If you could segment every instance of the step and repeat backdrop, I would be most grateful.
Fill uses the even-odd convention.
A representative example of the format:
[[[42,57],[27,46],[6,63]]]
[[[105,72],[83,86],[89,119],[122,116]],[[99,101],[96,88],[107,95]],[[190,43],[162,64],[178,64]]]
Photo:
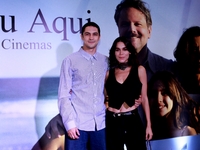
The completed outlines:
[[[30,150],[45,131],[45,127],[49,120],[58,113],[57,100],[57,94],[60,70],[62,60],[68,55],[78,50],[82,44],[80,36],[80,30],[83,24],[89,21],[97,22],[101,29],[101,39],[98,48],[99,52],[108,56],[109,49],[115,38],[119,36],[118,29],[114,20],[114,15],[116,7],[122,0],[72,0],[50,0],[46,1],[42,0],[16,0],[7,0],[5,1],[1,0],[0,7],[0,103],[0,149],[7,150],[25,149]],[[166,58],[174,60],[173,52],[178,41],[184,30],[192,26],[200,26],[200,21],[199,17],[200,13],[200,0],[194,0],[190,1],[186,0],[180,0],[176,1],[170,0],[162,0],[158,1],[152,0],[145,0],[149,6],[153,22],[151,37],[148,42],[148,46],[151,51]],[[191,145],[199,145],[196,139],[198,136],[184,137],[160,140],[159,141],[163,145],[167,145],[164,148],[176,150],[190,149]],[[152,141],[152,146],[156,149],[160,149],[157,139],[156,141]]]

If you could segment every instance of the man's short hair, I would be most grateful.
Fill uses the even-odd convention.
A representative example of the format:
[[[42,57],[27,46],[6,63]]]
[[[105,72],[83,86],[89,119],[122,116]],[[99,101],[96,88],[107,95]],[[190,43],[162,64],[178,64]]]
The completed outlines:
[[[143,0],[122,0],[117,6],[115,11],[114,18],[117,25],[118,25],[118,23],[120,16],[121,11],[124,9],[132,7],[140,11],[145,15],[146,19],[147,26],[151,26],[152,25],[152,21],[150,11],[147,5],[148,5],[147,3],[142,1]]]
[[[86,27],[91,26],[96,27],[99,33],[100,36],[100,27],[94,22],[86,22],[88,23],[84,24],[81,30],[81,32],[82,36],[84,32]]]

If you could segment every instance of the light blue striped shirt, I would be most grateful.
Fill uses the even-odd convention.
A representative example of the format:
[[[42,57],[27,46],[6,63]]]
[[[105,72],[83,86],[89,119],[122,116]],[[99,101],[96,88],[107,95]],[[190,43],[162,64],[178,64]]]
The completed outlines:
[[[80,47],[80,50],[71,54],[64,59],[62,64],[61,71],[59,87],[58,96],[58,105],[61,116],[66,130],[76,127],[81,130],[87,131],[91,131],[100,130],[105,128],[105,113],[104,96],[103,92],[104,88],[104,84],[106,72],[108,68],[108,58],[100,53],[96,52],[93,56],[86,52]]]

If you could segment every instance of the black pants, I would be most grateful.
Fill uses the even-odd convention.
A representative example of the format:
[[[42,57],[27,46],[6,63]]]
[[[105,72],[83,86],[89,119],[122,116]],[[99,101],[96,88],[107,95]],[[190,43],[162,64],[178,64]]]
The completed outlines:
[[[131,111],[134,112],[130,115],[122,115],[118,116],[111,112],[107,110],[106,115],[106,132],[107,146],[107,150],[124,150],[124,144],[126,145],[127,149],[128,150],[146,150],[145,133],[145,129],[138,113],[137,110]]]

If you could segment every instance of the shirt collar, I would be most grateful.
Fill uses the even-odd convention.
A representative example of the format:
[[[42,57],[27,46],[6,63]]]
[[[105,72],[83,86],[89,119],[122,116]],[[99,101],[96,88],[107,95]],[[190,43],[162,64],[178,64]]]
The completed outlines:
[[[83,50],[82,47],[79,49],[79,51],[83,57],[87,59],[88,60],[92,59],[92,58],[96,60],[97,60],[98,56],[98,55],[97,51],[94,55],[92,55]]]

